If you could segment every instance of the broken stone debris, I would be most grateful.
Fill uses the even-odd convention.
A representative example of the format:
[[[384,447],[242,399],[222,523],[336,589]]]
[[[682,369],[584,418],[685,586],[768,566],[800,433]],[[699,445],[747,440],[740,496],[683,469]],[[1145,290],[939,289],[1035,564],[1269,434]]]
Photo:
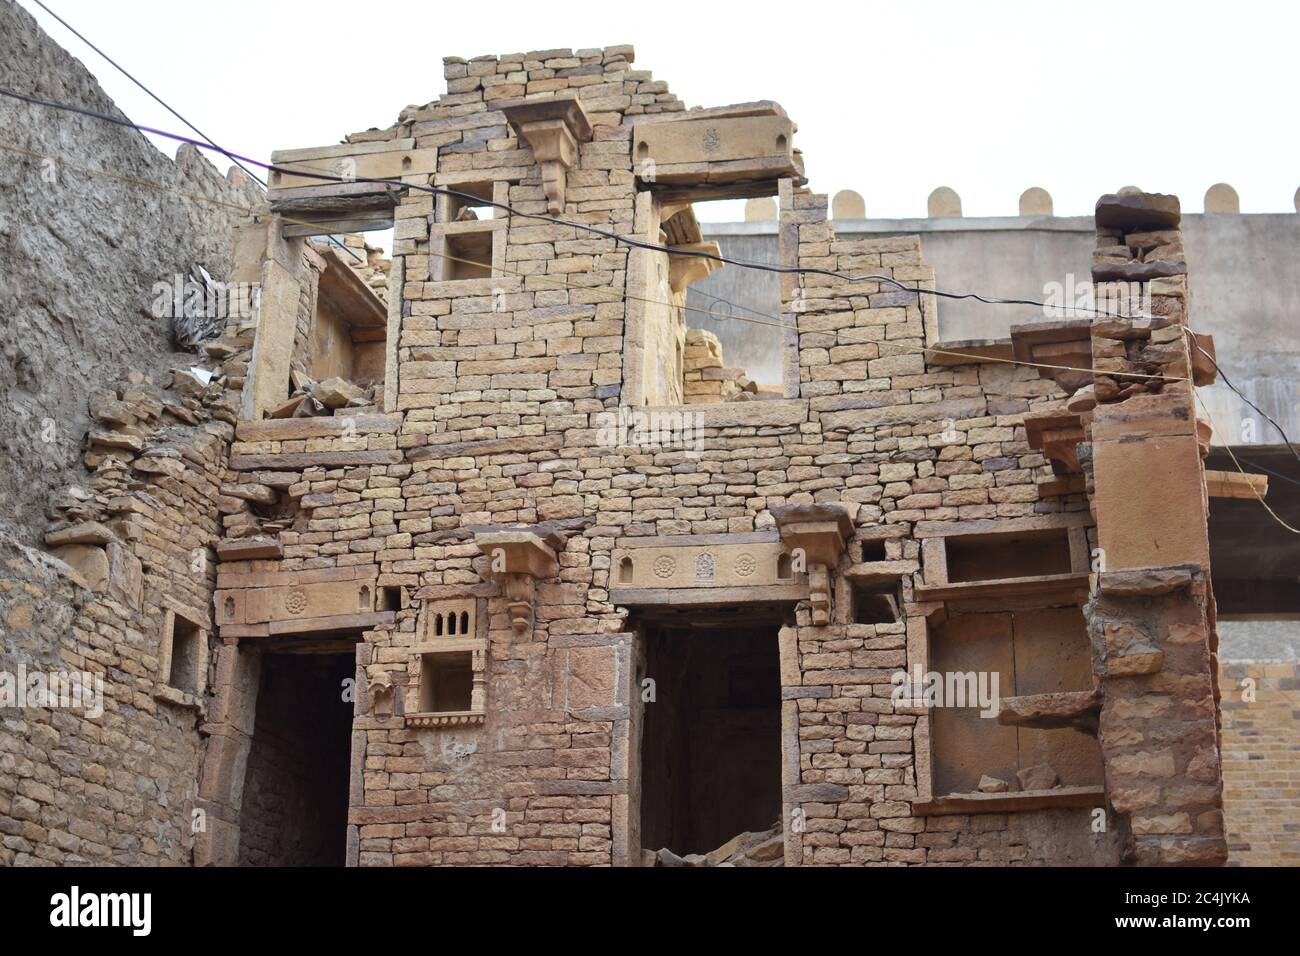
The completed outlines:
[[[707,854],[688,854],[682,857],[666,847],[655,852],[645,851],[649,865],[664,867],[782,867],[784,849],[782,829],[779,821],[767,830],[742,832]]]

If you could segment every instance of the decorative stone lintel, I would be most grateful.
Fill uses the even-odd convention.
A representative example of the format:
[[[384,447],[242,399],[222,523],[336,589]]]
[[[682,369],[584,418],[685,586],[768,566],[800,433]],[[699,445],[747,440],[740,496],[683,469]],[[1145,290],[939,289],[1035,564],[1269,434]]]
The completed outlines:
[[[556,97],[545,99],[516,99],[506,101],[499,107],[519,138],[530,146],[542,170],[543,187],[548,201],[548,211],[555,216],[564,211],[567,170],[577,161],[578,143],[591,141],[592,127],[578,99],[570,97]]]
[[[468,711],[464,712],[441,712],[406,714],[404,720],[406,726],[423,728],[438,727],[450,727],[482,725],[485,721],[485,713],[481,712]]]
[[[794,504],[775,507],[771,510],[783,543],[796,555],[802,553],[809,578],[809,602],[811,607],[813,625],[820,626],[830,623],[832,586],[831,575],[845,549],[845,543],[852,533],[853,524],[848,512],[843,506],[835,504]]]
[[[475,540],[481,552],[489,558],[489,573],[502,585],[513,630],[522,635],[531,629],[536,580],[555,577],[559,572],[555,550],[536,533],[527,530],[478,533]]]

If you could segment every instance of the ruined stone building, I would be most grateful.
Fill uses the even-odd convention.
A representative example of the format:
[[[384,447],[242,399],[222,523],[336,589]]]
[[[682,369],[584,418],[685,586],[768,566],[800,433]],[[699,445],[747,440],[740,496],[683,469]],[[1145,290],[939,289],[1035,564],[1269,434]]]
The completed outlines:
[[[690,110],[621,46],[445,60],[447,94],[334,145],[278,152],[265,193],[237,170],[223,179],[188,149],[169,165],[132,131],[3,103],[5,145],[66,160],[50,190],[39,189],[40,159],[5,156],[5,216],[25,218],[5,345],[8,408],[26,409],[9,442],[0,577],[0,669],[102,675],[102,715],[60,705],[0,709],[0,863],[451,865],[1221,864],[1227,860],[1216,621],[1207,520],[1210,496],[1264,494],[1264,482],[1204,465],[1211,437],[1193,393],[1214,379],[1212,338],[1195,332],[1197,263],[1185,257],[1178,198],[1130,191],[1097,200],[1092,278],[1126,296],[1121,317],[1087,315],[1013,325],[1005,342],[944,341],[934,272],[916,233],[844,238],[809,183],[793,120],[771,100]],[[774,333],[776,381],[734,366],[687,289],[723,269],[692,203],[768,197],[776,200],[773,301],[749,311],[755,328]],[[6,1],[0,31],[27,49],[0,67],[3,83],[69,102],[105,101],[90,77]],[[156,218],[165,228],[104,243],[135,272],[104,266],[102,315],[77,304],[96,279],[94,262],[55,259],[61,214],[108,233],[114,204],[123,223]],[[222,320],[184,341],[149,309],[156,281],[177,275],[229,294]],[[171,188],[152,192],[75,168],[106,168],[105,156]],[[357,236],[392,228],[391,256]]]

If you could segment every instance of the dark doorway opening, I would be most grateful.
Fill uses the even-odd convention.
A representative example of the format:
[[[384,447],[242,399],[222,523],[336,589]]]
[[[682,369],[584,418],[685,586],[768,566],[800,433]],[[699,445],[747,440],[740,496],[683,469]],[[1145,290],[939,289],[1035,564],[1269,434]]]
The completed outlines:
[[[778,633],[782,616],[746,617],[692,609],[688,620],[644,620],[642,626],[644,676],[654,680],[655,701],[644,702],[641,753],[641,846],[649,850],[668,848],[677,854],[708,853],[744,831],[767,831],[780,821],[781,812],[780,674]]]
[[[263,657],[253,737],[245,777],[240,823],[239,864],[254,866],[341,866],[345,865],[353,696],[345,693],[345,681],[355,677],[355,654],[349,653],[266,653]]]

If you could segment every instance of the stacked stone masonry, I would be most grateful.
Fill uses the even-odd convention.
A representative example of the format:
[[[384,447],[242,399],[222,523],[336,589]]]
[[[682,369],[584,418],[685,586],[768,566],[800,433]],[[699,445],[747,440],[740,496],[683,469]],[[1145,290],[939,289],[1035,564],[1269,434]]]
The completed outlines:
[[[257,740],[310,722],[320,699],[280,692],[298,650],[352,656],[345,860],[349,865],[638,865],[657,859],[642,839],[646,653],[656,615],[678,606],[712,621],[728,605],[762,616],[779,663],[780,824],[785,865],[1219,863],[1226,857],[1213,627],[1200,462],[1176,207],[1160,197],[1099,202],[1099,267],[1150,285],[1155,318],[1024,328],[1012,336],[1026,364],[938,357],[935,279],[916,236],[837,240],[825,196],[807,190],[788,118],[771,102],[691,112],[621,46],[445,60],[447,94],[331,148],[363,165],[401,154],[394,190],[359,204],[357,187],[276,183],[239,233],[232,269],[262,282],[256,318],[229,324],[205,352],[211,382],[179,371],[169,391],[136,381],[92,400],[91,491],[71,495],[50,529],[49,556],[27,555],[71,606],[65,661],[107,673],[106,717],[61,728],[62,715],[6,721],[0,792],[5,861],[310,862],[325,853],[305,835],[277,848],[286,784]],[[535,215],[691,247],[692,199],[778,197],[781,264],[815,271],[782,275],[784,384],[779,395],[750,389],[681,311],[683,283],[709,269]],[[948,717],[899,692],[899,677],[947,663],[999,674],[1007,694],[995,719]],[[1130,522],[1107,441],[1151,455],[1193,499],[1173,508],[1193,531],[1166,541],[1160,503]],[[391,264],[365,252],[348,279],[312,233],[311,210],[328,206],[395,224]],[[312,377],[323,301],[335,295],[365,316],[342,326],[357,352],[381,356],[374,381]],[[193,694],[170,691],[156,660],[167,611],[201,627],[207,671]],[[610,423],[657,412],[690,423],[692,442],[643,444]],[[131,790],[128,771],[146,759],[163,768],[156,793]],[[336,671],[303,655],[303,680],[335,681]],[[1179,560],[1154,564],[1142,549],[1155,537]],[[1100,370],[1048,375],[1044,364]],[[658,583],[636,577],[648,554]],[[11,623],[25,598],[5,593]]]

